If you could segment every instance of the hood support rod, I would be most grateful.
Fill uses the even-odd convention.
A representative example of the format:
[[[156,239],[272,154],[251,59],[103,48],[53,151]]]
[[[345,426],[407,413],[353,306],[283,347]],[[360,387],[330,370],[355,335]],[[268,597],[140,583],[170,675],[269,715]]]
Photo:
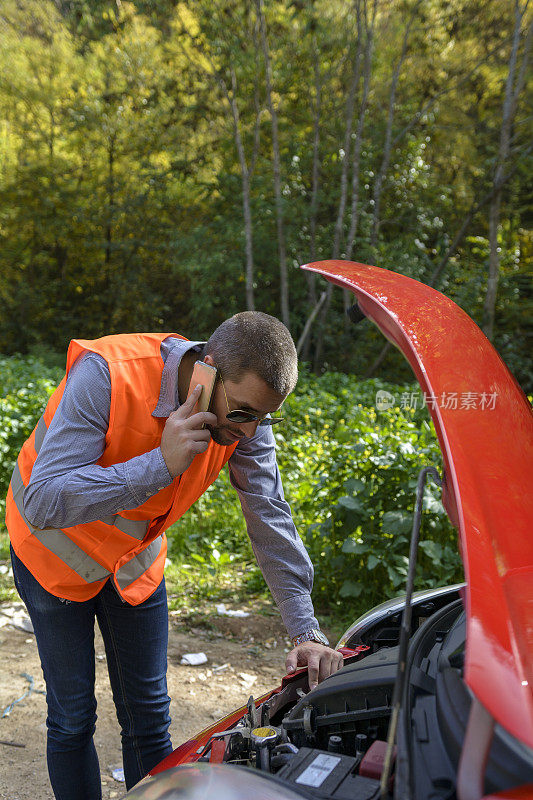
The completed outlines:
[[[411,630],[411,605],[416,567],[417,554],[421,522],[423,494],[427,476],[431,475],[438,486],[442,487],[442,481],[435,467],[430,466],[422,469],[419,474],[417,488],[415,510],[411,537],[405,601],[399,640],[399,657],[392,702],[392,711],[388,730],[387,747],[380,784],[380,792],[381,800],[385,800],[389,792],[389,784],[399,715],[405,683],[407,654],[408,646]]]

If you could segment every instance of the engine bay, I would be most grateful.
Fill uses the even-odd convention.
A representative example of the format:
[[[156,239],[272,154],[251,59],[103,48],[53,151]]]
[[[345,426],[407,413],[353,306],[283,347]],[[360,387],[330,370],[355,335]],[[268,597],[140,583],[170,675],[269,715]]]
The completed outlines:
[[[372,798],[377,791],[385,752],[385,745],[398,653],[398,646],[367,654],[367,650],[347,660],[344,667],[309,692],[305,674],[283,688],[279,693],[257,708],[251,697],[245,715],[232,729],[215,734],[200,757],[200,761],[222,762],[259,769],[316,796],[345,798]],[[354,782],[359,785],[354,795]]]
[[[267,701],[256,707],[253,697],[249,699],[246,712],[232,728],[214,734],[199,755],[198,760],[260,770],[263,775],[305,797],[366,800],[379,796],[387,748],[386,744],[398,663],[399,650],[389,629],[385,647],[382,643],[385,637],[374,636],[373,642],[346,660],[343,668],[309,691],[305,672],[298,675]],[[394,771],[384,791],[390,796],[454,798],[457,766],[470,703],[469,692],[462,679],[466,630],[462,601],[454,600],[421,621],[409,648],[408,679],[402,705],[398,744],[398,769]],[[533,754],[502,730],[496,730],[487,772],[487,789],[496,791],[519,785],[531,779],[533,772]],[[392,752],[393,766],[397,747]]]

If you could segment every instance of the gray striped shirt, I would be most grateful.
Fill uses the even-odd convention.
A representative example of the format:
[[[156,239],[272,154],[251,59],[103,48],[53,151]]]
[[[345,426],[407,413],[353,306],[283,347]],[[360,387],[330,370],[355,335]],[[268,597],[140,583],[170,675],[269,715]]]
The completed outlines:
[[[59,528],[94,521],[121,511],[136,508],[172,481],[159,447],[122,463],[103,468],[95,463],[103,453],[109,418],[111,383],[108,365],[101,356],[86,352],[74,364],[69,374],[63,396],[46,434],[24,495],[24,507],[27,518],[38,528]],[[289,506],[285,500],[275,452],[275,442],[271,428],[259,426],[255,436],[241,440],[228,462],[231,483],[238,493],[254,553],[291,637],[318,625],[310,597],[314,568],[293,523]],[[190,348],[200,352],[203,343],[187,341],[169,337],[160,345],[164,364],[159,399],[152,415],[165,418],[179,406],[177,375],[181,359]]]

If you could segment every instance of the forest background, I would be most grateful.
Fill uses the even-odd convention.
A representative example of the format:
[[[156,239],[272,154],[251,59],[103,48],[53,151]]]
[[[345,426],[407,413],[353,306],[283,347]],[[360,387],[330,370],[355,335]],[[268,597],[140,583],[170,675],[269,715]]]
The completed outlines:
[[[329,258],[354,260],[398,271],[438,288],[467,311],[490,338],[527,393],[532,393],[532,206],[531,9],[527,0],[192,0],[182,4],[167,0],[3,0],[0,12],[0,349],[2,360],[1,486],[4,497],[16,455],[59,377],[69,339],[129,331],[173,330],[201,340],[231,313],[251,307],[280,317],[290,327],[305,366],[299,388],[288,404],[288,425],[278,436],[282,473],[298,526],[317,566],[316,597],[326,609],[351,612],[398,592],[404,575],[417,468],[440,457],[427,411],[399,406],[377,414],[374,392],[385,387],[399,397],[413,390],[408,366],[369,323],[351,327],[345,314],[351,296],[298,268],[302,263]],[[240,600],[242,592],[262,589],[235,501],[224,477],[174,531],[169,552],[175,602],[187,602],[200,593]],[[428,536],[422,542],[421,585],[433,585],[461,577],[454,536],[437,497],[429,492],[426,504]]]

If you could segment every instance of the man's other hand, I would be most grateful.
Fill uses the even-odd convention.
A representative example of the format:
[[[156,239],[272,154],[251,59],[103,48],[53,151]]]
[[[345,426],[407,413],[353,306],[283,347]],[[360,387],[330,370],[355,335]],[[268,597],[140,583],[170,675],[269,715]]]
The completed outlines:
[[[287,674],[294,672],[298,668],[308,666],[308,677],[310,689],[316,688],[317,684],[339,669],[343,666],[343,658],[342,654],[317,642],[309,641],[296,646],[287,656],[286,661]]]

